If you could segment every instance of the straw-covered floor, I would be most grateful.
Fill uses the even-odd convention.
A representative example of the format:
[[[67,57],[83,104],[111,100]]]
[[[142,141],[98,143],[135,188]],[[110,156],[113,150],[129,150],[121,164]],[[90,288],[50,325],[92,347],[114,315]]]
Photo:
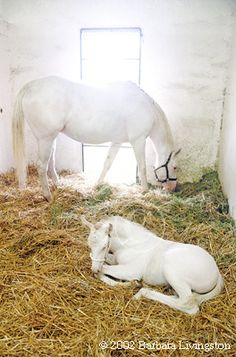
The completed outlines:
[[[31,168],[28,188],[25,192],[18,191],[13,172],[0,176],[0,303],[0,356],[86,356],[157,356],[194,356],[202,354],[206,356],[236,356],[236,261],[235,252],[236,244],[234,224],[228,214],[228,205],[223,196],[215,173],[208,173],[199,183],[183,185],[180,192],[166,196],[153,189],[144,195],[134,187],[124,190],[104,185],[99,188],[86,187],[82,178],[75,175],[68,179],[62,178],[64,185],[54,191],[54,201],[49,204],[42,197],[35,170]],[[110,215],[120,215],[140,223],[157,234],[168,239],[197,244],[205,248],[214,256],[225,279],[225,290],[220,296],[201,305],[201,312],[194,316],[190,316],[153,301],[144,299],[136,301],[131,299],[139,288],[134,284],[129,287],[110,287],[97,280],[91,273],[89,251],[87,244],[88,228],[83,226],[80,220],[81,213],[93,222]],[[173,292],[163,288],[157,287],[158,291]],[[67,179],[73,186],[66,186]]]

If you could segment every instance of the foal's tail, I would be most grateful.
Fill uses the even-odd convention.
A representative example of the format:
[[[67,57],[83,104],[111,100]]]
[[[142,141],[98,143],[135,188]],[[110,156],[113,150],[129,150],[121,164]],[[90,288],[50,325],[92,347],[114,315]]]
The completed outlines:
[[[16,173],[18,180],[20,189],[24,189],[26,185],[26,162],[25,149],[24,126],[24,115],[22,105],[22,99],[25,92],[23,88],[18,94],[15,102],[12,120],[12,134],[13,150],[15,161],[16,169]]]
[[[218,278],[217,283],[214,289],[207,293],[203,294],[196,294],[196,297],[198,304],[202,304],[201,303],[210,299],[220,294],[223,289],[224,285],[224,282],[221,274],[219,272],[219,274]]]

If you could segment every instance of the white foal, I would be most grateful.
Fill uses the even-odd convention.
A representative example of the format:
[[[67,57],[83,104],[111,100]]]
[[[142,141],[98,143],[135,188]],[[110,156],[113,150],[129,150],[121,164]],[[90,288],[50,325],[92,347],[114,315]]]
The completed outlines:
[[[224,285],[223,280],[213,257],[206,251],[200,247],[190,244],[184,244],[162,239],[138,224],[118,216],[114,216],[99,222],[94,225],[82,217],[82,222],[90,228],[90,234],[88,238],[88,244],[91,250],[92,270],[97,276],[101,280],[108,284],[113,286],[121,283],[111,278],[113,278],[125,281],[142,280],[146,283],[152,285],[169,285],[173,288],[177,295],[169,296],[155,291],[149,288],[141,288],[134,298],[137,299],[143,296],[147,298],[161,302],[173,308],[189,314],[194,314],[198,312],[201,303],[214,297],[222,291]]]

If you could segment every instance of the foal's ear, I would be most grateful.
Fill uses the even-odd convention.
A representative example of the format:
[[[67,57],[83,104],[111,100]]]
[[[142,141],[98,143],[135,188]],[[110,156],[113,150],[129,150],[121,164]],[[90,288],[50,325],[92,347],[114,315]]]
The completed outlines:
[[[100,221],[98,222],[96,222],[94,226],[96,230],[100,229],[103,223]]]
[[[87,220],[84,215],[80,215],[82,216],[80,217],[83,224],[89,227],[90,229],[94,227],[94,225],[88,221]]]
[[[180,153],[182,149],[180,147],[175,153],[174,151],[173,157],[175,157]]]
[[[109,225],[107,229],[107,233],[109,237],[113,229],[113,226],[110,222]]]

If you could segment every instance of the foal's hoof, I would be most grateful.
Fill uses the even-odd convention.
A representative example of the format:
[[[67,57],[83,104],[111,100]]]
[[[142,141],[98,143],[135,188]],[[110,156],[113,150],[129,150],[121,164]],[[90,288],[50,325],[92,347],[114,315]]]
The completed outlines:
[[[198,306],[194,306],[191,308],[187,308],[186,310],[184,309],[183,311],[188,314],[190,315],[194,315],[198,313],[199,311],[199,307]]]
[[[141,298],[142,296],[142,288],[133,296],[132,300],[137,300]]]
[[[143,283],[137,280],[134,280],[133,283],[134,286],[137,287],[141,288],[143,285],[141,284]]]

